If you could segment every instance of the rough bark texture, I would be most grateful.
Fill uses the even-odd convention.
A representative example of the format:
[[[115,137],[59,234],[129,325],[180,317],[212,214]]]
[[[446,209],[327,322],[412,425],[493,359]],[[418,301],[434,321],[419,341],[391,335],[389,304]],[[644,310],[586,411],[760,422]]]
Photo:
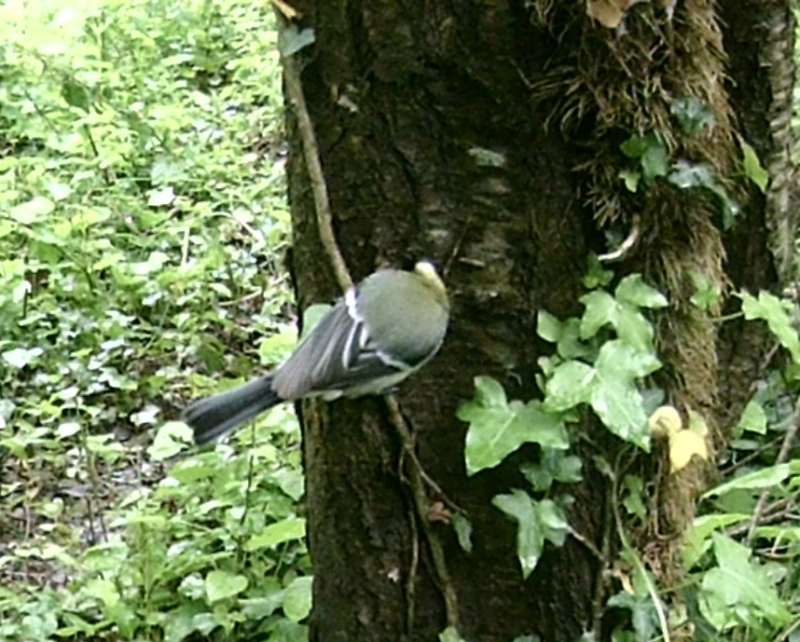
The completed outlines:
[[[545,129],[546,110],[532,101],[530,87],[544,74],[557,40],[545,30],[535,28],[523,2],[306,1],[295,3],[317,35],[302,77],[334,211],[336,236],[356,280],[384,264],[404,266],[425,255],[443,264],[453,304],[451,330],[441,354],[398,393],[402,410],[415,432],[420,460],[426,471],[469,516],[475,528],[471,555],[460,550],[451,527],[434,523],[459,600],[459,630],[466,640],[480,642],[509,642],[518,636],[536,634],[548,641],[573,640],[590,627],[598,564],[587,548],[570,537],[565,548],[548,551],[528,582],[522,580],[515,552],[515,529],[491,505],[491,498],[520,484],[516,457],[498,469],[466,478],[463,454],[465,426],[454,418],[459,403],[472,395],[472,378],[479,373],[497,377],[514,399],[538,396],[534,380],[537,356],[550,350],[534,340],[536,312],[543,308],[563,318],[579,312],[580,281],[588,249],[602,250],[603,237],[582,202],[573,160],[583,152],[555,128]],[[310,548],[315,566],[312,642],[434,642],[445,625],[444,604],[400,469],[401,449],[380,399],[307,405],[303,409]],[[327,257],[320,248],[304,158],[290,117],[289,184],[295,234],[292,262],[301,307],[337,296]],[[770,281],[764,235],[753,234],[763,225],[758,202],[746,230],[729,240],[731,265],[752,261],[755,269],[733,277],[735,282],[762,285]],[[571,525],[589,541],[600,543],[607,490],[600,476],[588,471],[588,479],[577,491]],[[756,71],[744,65],[731,71],[740,87],[747,87]],[[721,3],[733,25],[739,13],[733,1]],[[737,44],[745,37],[732,26],[731,36]],[[725,353],[735,360],[736,345]]]
[[[796,221],[794,211],[797,201],[797,176],[788,156],[794,141],[790,129],[793,105],[795,25],[794,4],[786,0],[761,1],[757,0],[727,0],[719,3],[720,17],[725,26],[724,43],[729,61],[729,93],[742,137],[753,145],[771,175],[771,185],[766,195],[754,190],[739,222],[725,238],[728,257],[726,269],[734,288],[757,292],[762,289],[775,291],[791,274],[777,274],[786,243],[793,258]],[[720,378],[724,400],[717,409],[721,425],[730,434],[742,408],[752,394],[751,384],[762,375],[766,365],[764,358],[772,342],[764,326],[740,320],[724,325],[720,338]],[[773,231],[785,226],[783,240]]]

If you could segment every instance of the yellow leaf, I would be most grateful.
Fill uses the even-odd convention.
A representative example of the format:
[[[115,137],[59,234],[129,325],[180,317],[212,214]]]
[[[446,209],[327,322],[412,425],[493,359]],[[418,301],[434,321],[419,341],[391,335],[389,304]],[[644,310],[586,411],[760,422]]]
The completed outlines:
[[[670,439],[670,450],[669,454],[672,470],[672,472],[677,472],[686,467],[695,455],[707,461],[709,457],[708,449],[704,437],[690,430],[682,430],[674,434]]]
[[[654,438],[662,438],[671,437],[682,429],[682,421],[679,413],[673,406],[665,405],[656,409],[650,417],[648,422],[651,434]]]
[[[699,413],[690,409],[687,410],[688,418],[688,424],[687,429],[698,434],[703,437],[705,437],[709,434],[708,426],[704,417]]]

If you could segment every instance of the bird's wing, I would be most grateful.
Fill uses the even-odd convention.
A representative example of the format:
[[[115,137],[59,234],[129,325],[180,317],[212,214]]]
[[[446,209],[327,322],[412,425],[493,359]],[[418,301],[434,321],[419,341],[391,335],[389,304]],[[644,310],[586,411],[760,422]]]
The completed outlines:
[[[368,381],[392,375],[407,369],[405,364],[391,361],[378,351],[371,339],[363,321],[357,313],[354,306],[342,300],[330,310],[298,346],[286,362],[276,370],[273,380],[273,390],[284,399],[296,399],[311,393],[330,391],[346,391],[351,388],[356,388]]]

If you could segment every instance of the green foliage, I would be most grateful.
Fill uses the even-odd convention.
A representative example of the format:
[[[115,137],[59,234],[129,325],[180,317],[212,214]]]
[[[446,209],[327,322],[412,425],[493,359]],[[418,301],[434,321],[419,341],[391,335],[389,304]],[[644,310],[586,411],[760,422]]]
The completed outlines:
[[[540,337],[556,346],[556,354],[540,361],[544,375],[538,379],[545,396],[542,401],[509,401],[501,384],[488,377],[477,377],[475,397],[458,408],[458,417],[469,424],[465,448],[467,470],[470,476],[496,466],[527,443],[538,446],[538,458],[522,462],[519,470],[530,486],[530,490],[514,489],[493,499],[494,505],[517,524],[517,553],[524,577],[528,577],[535,568],[548,541],[557,546],[562,546],[568,530],[566,509],[573,499],[566,493],[554,494],[555,486],[576,483],[582,479],[580,458],[567,452],[576,438],[568,428],[585,408],[591,408],[610,431],[625,441],[645,449],[649,448],[648,404],[640,388],[642,380],[661,366],[655,355],[653,328],[642,311],[666,306],[664,296],[645,284],[639,275],[632,275],[620,281],[612,294],[603,288],[609,281],[600,266],[595,263],[585,281],[596,287],[580,299],[586,309],[581,317],[561,321],[545,311],[540,311],[537,330]]]
[[[791,302],[781,300],[771,293],[761,291],[757,298],[745,292],[738,294],[742,300],[742,310],[746,320],[752,320],[759,319],[767,322],[769,328],[780,343],[790,354],[795,364],[800,364],[800,339],[792,324],[791,314],[795,312],[794,307]]]
[[[749,642],[764,642],[776,639],[791,639],[800,608],[797,587],[800,565],[800,534],[794,514],[800,479],[800,454],[793,438],[797,420],[796,399],[800,388],[797,377],[798,336],[794,321],[795,307],[790,303],[763,291],[757,297],[739,292],[745,319],[765,321],[779,345],[785,349],[789,359],[783,371],[767,372],[736,426],[730,448],[720,464],[728,470],[722,480],[703,495],[700,511],[684,548],[685,568],[689,573],[683,593],[688,608],[684,616],[675,618],[675,626],[690,623],[706,639],[737,639]]]
[[[505,392],[499,383],[488,377],[476,377],[476,394],[473,400],[462,405],[457,412],[458,418],[470,424],[466,439],[465,452],[468,474],[472,475],[484,469],[496,466],[508,455],[527,442],[536,443],[547,449],[567,449],[569,445],[563,417],[558,414],[545,412],[538,401],[532,401],[527,404],[517,401],[507,402]]]
[[[97,1],[69,7],[53,0],[0,5],[0,137],[0,421],[4,468],[0,531],[6,553],[0,560],[0,638],[12,641],[66,638],[104,640],[264,639],[276,642],[304,640],[311,582],[299,501],[303,492],[297,423],[289,410],[279,408],[228,447],[187,453],[185,427],[170,421],[187,398],[216,389],[207,372],[226,372],[235,380],[246,378],[260,355],[267,364],[277,362],[295,336],[286,312],[288,288],[278,268],[290,235],[281,152],[281,97],[276,34],[270,5],[248,2]],[[256,440],[245,458],[235,454],[248,437]],[[144,433],[164,423],[148,449]]]
[[[628,191],[635,193],[642,187],[648,188],[658,179],[664,179],[681,190],[702,190],[715,196],[721,206],[723,230],[731,229],[741,208],[727,192],[721,179],[709,165],[679,158],[672,158],[663,135],[657,131],[633,134],[620,145],[620,151],[635,164],[620,170],[619,176]],[[672,114],[686,133],[692,136],[699,134],[703,129],[714,127],[715,119],[709,108],[692,96],[676,100],[672,107]],[[753,150],[742,141],[744,174],[758,185],[760,189],[765,190],[767,177]]]
[[[525,491],[515,490],[508,494],[501,494],[494,497],[493,504],[517,523],[517,554],[522,569],[523,577],[527,578],[535,568],[541,556],[546,539],[556,546],[563,546],[569,528],[563,507],[549,499],[535,501]]]
[[[738,140],[741,148],[743,156],[742,165],[742,170],[745,176],[753,182],[759,189],[762,193],[766,193],[769,182],[769,174],[763,167],[754,149],[743,140]]]

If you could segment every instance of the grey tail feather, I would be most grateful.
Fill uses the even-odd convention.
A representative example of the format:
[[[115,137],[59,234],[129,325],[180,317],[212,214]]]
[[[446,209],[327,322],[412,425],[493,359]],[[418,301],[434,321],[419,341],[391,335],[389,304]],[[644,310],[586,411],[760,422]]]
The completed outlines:
[[[216,395],[196,401],[184,410],[182,418],[193,430],[194,440],[197,445],[205,444],[239,427],[262,412],[284,401],[272,390],[272,375],[268,374]]]

